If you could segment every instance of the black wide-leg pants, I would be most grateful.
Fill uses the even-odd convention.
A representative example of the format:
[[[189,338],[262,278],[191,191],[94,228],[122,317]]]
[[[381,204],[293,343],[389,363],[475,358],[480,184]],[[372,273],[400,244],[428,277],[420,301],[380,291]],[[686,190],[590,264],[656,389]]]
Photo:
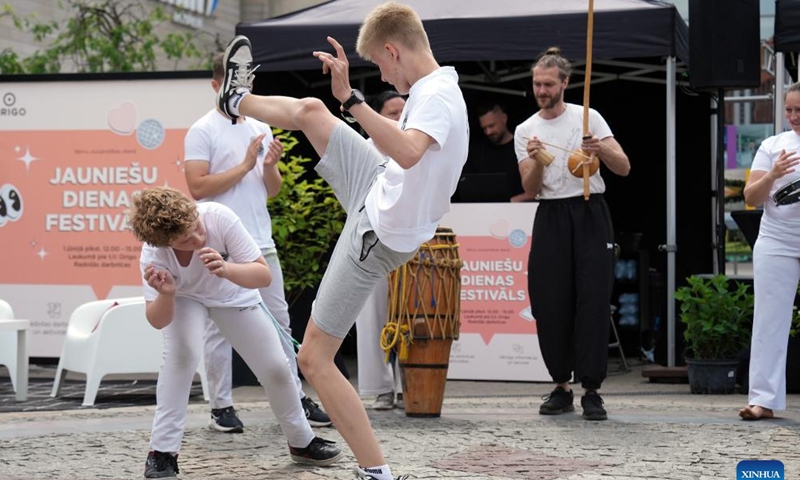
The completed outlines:
[[[606,376],[609,338],[610,306],[613,282],[614,244],[611,216],[602,195],[591,195],[588,201],[581,197],[540,201],[534,221],[528,268],[528,286],[533,315],[536,320],[539,343],[545,364],[555,383],[565,383],[571,379],[573,373],[584,389],[599,389]]]

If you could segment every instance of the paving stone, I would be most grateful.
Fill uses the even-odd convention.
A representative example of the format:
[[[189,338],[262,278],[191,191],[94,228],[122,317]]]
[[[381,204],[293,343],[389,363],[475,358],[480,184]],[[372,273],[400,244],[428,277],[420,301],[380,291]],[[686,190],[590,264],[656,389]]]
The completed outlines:
[[[688,394],[688,386],[663,386],[639,385],[630,380],[625,388],[611,384],[605,399],[610,419],[603,422],[586,422],[578,412],[556,416],[538,416],[541,392],[548,392],[550,385],[528,385],[531,395],[519,395],[520,385],[509,384],[506,396],[496,382],[482,394],[477,385],[469,396],[446,397],[440,419],[407,418],[402,411],[369,412],[376,435],[395,474],[412,473],[416,479],[463,480],[662,480],[681,478],[706,480],[735,478],[737,463],[744,459],[773,459],[783,461],[787,478],[800,478],[800,395],[788,395],[789,409],[773,421],[747,422],[738,419],[737,410],[747,402],[744,395],[709,396]],[[141,478],[147,451],[154,408],[148,405],[120,408],[0,413],[0,480],[25,479]],[[354,458],[335,428],[314,429],[318,435],[338,442],[348,454],[343,461],[326,469],[294,465],[289,456],[287,443],[261,391],[246,395],[236,388],[233,395],[246,431],[241,434],[223,434],[207,429],[208,405],[191,403],[179,463],[182,478],[191,480],[261,478],[302,480],[353,479]],[[636,394],[638,387],[649,394]]]

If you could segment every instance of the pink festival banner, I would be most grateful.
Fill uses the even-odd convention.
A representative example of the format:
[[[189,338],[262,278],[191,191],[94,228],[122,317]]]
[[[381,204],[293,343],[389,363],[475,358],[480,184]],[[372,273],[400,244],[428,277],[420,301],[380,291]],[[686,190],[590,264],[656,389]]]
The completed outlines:
[[[459,246],[459,255],[464,264],[462,271],[460,340],[453,343],[448,372],[449,379],[540,381],[550,381],[541,357],[535,321],[532,315],[527,290],[527,270],[531,231],[537,203],[494,203],[489,204],[454,204],[440,224],[453,229]]]
[[[3,247],[0,274],[0,297],[10,303],[17,317],[31,320],[30,356],[57,357],[71,312],[82,303],[97,299],[142,295],[138,264],[140,245],[128,229],[125,214],[135,193],[151,186],[169,185],[186,190],[182,165],[184,135],[191,123],[213,107],[212,90],[207,79],[66,81],[0,84],[4,103],[13,102],[17,115],[0,115],[0,237]]]

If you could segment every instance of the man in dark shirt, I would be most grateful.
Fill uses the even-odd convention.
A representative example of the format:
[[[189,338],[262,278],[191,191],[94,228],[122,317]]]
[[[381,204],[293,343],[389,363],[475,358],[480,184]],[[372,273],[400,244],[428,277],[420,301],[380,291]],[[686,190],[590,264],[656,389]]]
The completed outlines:
[[[523,189],[514,147],[514,136],[507,126],[508,117],[502,106],[494,102],[480,104],[476,111],[482,131],[485,137],[477,140],[470,147],[468,159],[461,175],[502,173],[506,175],[506,186],[501,197],[511,202],[521,202],[533,200],[533,197],[525,193]],[[459,200],[468,201],[462,191]]]

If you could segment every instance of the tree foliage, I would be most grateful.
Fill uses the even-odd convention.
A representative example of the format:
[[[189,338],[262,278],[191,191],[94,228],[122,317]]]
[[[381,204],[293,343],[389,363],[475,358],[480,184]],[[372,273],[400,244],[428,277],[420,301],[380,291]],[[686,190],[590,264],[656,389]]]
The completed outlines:
[[[148,10],[139,0],[60,0],[58,5],[70,13],[64,21],[40,21],[35,16],[25,17],[16,14],[9,4],[5,4],[0,17],[8,17],[18,30],[31,35],[34,41],[43,46],[30,56],[22,57],[10,48],[0,50],[0,74],[30,74],[57,73],[69,68],[82,73],[156,71],[158,58],[165,58],[173,62],[173,68],[178,69],[182,61],[189,61],[185,68],[210,68],[212,54],[195,46],[197,38],[202,32],[171,33],[161,36],[157,33],[157,27],[171,19],[161,6]],[[218,37],[214,42],[218,48],[220,44]]]

